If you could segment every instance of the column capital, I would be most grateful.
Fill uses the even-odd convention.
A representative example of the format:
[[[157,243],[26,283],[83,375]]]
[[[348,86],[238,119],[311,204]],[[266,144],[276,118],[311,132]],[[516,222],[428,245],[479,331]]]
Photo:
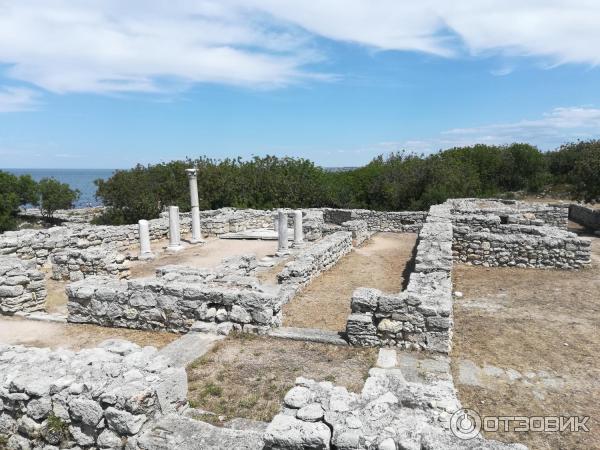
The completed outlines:
[[[190,168],[185,170],[188,176],[188,178],[193,179],[195,179],[197,176],[197,169],[195,168]]]

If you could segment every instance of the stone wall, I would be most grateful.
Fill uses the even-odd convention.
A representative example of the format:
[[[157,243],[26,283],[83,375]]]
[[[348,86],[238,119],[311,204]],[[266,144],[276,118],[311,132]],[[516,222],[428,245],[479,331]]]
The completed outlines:
[[[48,261],[51,254],[67,249],[75,249],[82,250],[102,247],[123,250],[133,245],[137,245],[139,240],[138,231],[138,225],[108,226],[99,226],[75,224],[65,224],[67,225],[41,230],[25,230],[6,232],[0,235],[0,255],[11,255],[27,260],[34,259],[41,266]],[[167,238],[168,232],[168,221],[164,219],[149,220],[150,236],[152,240]],[[188,232],[190,227],[190,220],[182,220],[181,232]]]
[[[37,269],[34,261],[23,261],[15,257],[0,256],[0,314],[12,315],[17,312],[34,312],[44,310],[45,303],[45,299],[47,295],[44,279],[44,274]]]
[[[428,212],[418,211],[405,211],[401,212],[379,211],[356,209],[341,209],[323,208],[324,219],[326,223],[340,225],[344,222],[355,220],[362,220],[366,221],[370,231],[377,232],[418,232],[425,220]]]
[[[129,439],[141,433],[160,416],[174,412],[187,402],[187,378],[184,368],[171,368],[157,356],[154,347],[141,347],[126,341],[113,340],[101,344],[99,348],[87,349],[77,352],[61,349],[56,350],[0,345],[0,448],[16,449],[101,448],[122,449]]]
[[[328,236],[300,251],[296,258],[286,266],[278,276],[279,285],[261,285],[254,273],[258,265],[254,255],[243,255],[226,259],[214,269],[200,269],[181,266],[166,266],[157,270],[157,277],[126,281],[108,277],[93,276],[67,286],[69,322],[78,323],[91,323],[105,326],[141,329],[164,329],[176,332],[186,332],[192,329],[217,332],[225,334],[232,330],[260,333],[266,332],[269,328],[281,326],[281,307],[289,301],[299,288],[323,271],[328,269],[352,249],[351,232],[339,232]]]
[[[91,323],[105,326],[152,330],[167,330],[177,332],[188,332],[197,321],[212,323],[220,328],[215,330],[226,334],[229,330],[234,329],[256,332],[275,326],[279,326],[281,322],[281,308],[284,298],[277,287],[263,288],[255,284],[235,284],[230,281],[206,280],[195,275],[172,275],[155,278],[121,281],[104,277],[92,277],[67,286],[68,304],[68,321],[74,323]]]
[[[363,220],[350,220],[352,221],[343,222],[341,225],[341,229],[352,232],[352,240],[353,246],[358,246],[371,237],[375,233],[369,230],[367,222]]]
[[[447,202],[452,208],[452,221],[454,225],[453,246],[453,256],[456,261],[469,264],[487,266],[508,266],[540,268],[579,269],[590,265],[590,241],[566,231],[566,205],[553,206],[543,205],[508,204],[502,209],[495,200],[454,199]],[[530,212],[521,214],[522,210]]]
[[[451,206],[451,211],[453,215],[474,215],[495,216],[499,217],[502,223],[541,226],[551,226],[566,230],[568,226],[569,212],[569,205],[565,203],[533,203],[514,200],[492,199],[462,198],[464,199],[451,199],[446,202]]]
[[[600,231],[600,209],[592,209],[592,208],[577,204],[571,204],[569,208],[569,219],[591,230]]]
[[[67,209],[61,209],[54,212],[53,216],[53,220],[57,222],[89,223],[94,219],[100,216],[106,211],[106,207],[99,206],[97,207],[90,207]],[[29,219],[41,220],[45,220],[45,218],[42,214],[39,208],[26,208],[19,211],[19,216]]]
[[[463,263],[488,267],[501,267],[538,268],[578,269],[591,266],[591,240],[579,237],[573,233],[567,232],[551,227],[536,227],[535,234],[530,229],[528,233],[511,234],[505,233],[471,232],[463,227],[456,227],[454,235],[453,255],[456,260]]]
[[[59,280],[79,281],[90,276],[101,275],[106,275],[118,278],[129,278],[130,274],[129,263],[125,255],[113,250],[105,250],[100,248],[87,250],[69,249],[52,253],[50,259],[52,267],[52,279]]]
[[[339,259],[352,250],[352,232],[339,231],[325,237],[321,240],[311,245],[299,253],[294,260],[287,264],[283,270],[277,275],[278,283],[290,286],[296,286],[300,287],[308,283],[322,272],[330,268],[337,263]]]
[[[387,295],[375,289],[361,288],[355,290],[351,302],[352,313],[347,319],[346,334],[351,344],[361,346],[397,346],[403,348],[449,353],[451,347],[452,313],[452,284],[451,280],[452,262],[452,227],[449,207],[445,205],[431,206],[429,215],[419,234],[415,259],[415,270],[410,276],[407,289],[399,294]]]

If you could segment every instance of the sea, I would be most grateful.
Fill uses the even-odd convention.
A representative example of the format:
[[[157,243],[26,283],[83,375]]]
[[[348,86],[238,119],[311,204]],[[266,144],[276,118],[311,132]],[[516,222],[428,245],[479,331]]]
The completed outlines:
[[[18,176],[26,174],[31,175],[34,180],[38,181],[44,178],[48,178],[52,177],[61,182],[69,184],[74,189],[78,189],[81,193],[79,200],[75,203],[75,207],[101,206],[102,202],[95,198],[96,188],[94,180],[98,179],[108,179],[114,173],[114,169],[12,169],[9,168],[5,169],[0,169]]]

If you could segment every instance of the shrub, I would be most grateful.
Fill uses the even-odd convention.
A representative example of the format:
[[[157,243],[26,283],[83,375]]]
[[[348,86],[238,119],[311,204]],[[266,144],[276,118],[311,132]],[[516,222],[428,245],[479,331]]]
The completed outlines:
[[[72,190],[68,184],[59,182],[59,181],[53,178],[43,178],[39,183],[39,190],[41,197],[41,201],[40,203],[42,215],[47,219],[51,220],[55,211],[59,209],[68,209],[73,207],[73,203],[78,199],[80,194],[79,190]]]

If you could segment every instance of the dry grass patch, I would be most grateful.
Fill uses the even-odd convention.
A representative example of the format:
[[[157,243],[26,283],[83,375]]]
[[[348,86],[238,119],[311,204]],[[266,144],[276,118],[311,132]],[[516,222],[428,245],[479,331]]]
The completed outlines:
[[[464,293],[464,298],[454,300],[453,372],[460,399],[464,406],[475,409],[482,415],[531,416],[590,416],[588,423],[590,433],[491,433],[486,437],[509,442],[524,442],[533,449],[600,449],[600,415],[597,410],[600,399],[600,363],[598,359],[600,347],[600,238],[593,241],[593,267],[587,270],[573,271],[501,268],[488,269],[476,267],[456,266],[454,272],[455,289]],[[472,361],[477,367],[493,366],[520,374],[515,377],[482,377],[479,384],[461,382],[461,361]]]
[[[296,377],[302,376],[320,381],[330,381],[338,385],[346,386],[351,391],[360,392],[370,369],[375,363],[377,353],[375,349],[360,349],[313,343],[283,340],[246,334],[239,334],[228,338],[220,342],[208,353],[187,367],[189,386],[188,398],[192,406],[217,415],[203,415],[202,419],[217,423],[238,417],[262,421],[270,421],[281,408],[283,397],[293,385]]]
[[[350,304],[353,291],[359,287],[367,287],[376,288],[386,293],[397,293],[401,291],[406,274],[407,266],[411,261],[416,242],[416,234],[408,233],[378,233],[363,245],[342,258],[334,267],[320,275],[310,285],[283,308],[284,326],[307,328],[316,328],[342,332],[345,328],[347,318],[351,311]]]

